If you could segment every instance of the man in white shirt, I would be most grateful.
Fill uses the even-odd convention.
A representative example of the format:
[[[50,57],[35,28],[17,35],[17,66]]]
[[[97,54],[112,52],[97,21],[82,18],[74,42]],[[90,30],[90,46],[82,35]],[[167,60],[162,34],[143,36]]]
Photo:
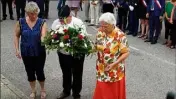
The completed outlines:
[[[75,58],[68,53],[63,50],[58,52],[59,60],[62,72],[63,72],[63,91],[57,99],[63,99],[69,96],[72,89],[74,99],[80,99],[80,94],[82,87],[82,81],[83,67],[85,55],[82,56],[84,57],[77,59],[79,58]],[[75,25],[79,27],[82,27],[83,29],[82,33],[85,33],[85,35],[87,34],[85,25],[84,24],[81,20],[75,17],[70,15],[71,10],[70,9],[67,4],[64,6],[63,6],[61,10],[59,15],[59,19],[56,19],[53,23],[51,28],[53,29],[51,30],[56,30],[59,24],[60,26],[65,25],[72,27]],[[72,78],[73,76],[73,80],[72,82]],[[64,20],[65,18],[65,22]]]

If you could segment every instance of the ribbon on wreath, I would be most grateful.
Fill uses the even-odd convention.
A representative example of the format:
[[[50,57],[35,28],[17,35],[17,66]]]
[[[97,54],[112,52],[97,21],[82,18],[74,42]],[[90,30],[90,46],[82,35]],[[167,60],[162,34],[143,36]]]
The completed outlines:
[[[159,1],[158,0],[154,0],[159,8],[161,9],[161,5]]]
[[[143,5],[146,7],[147,7],[147,4],[145,0],[142,0]]]

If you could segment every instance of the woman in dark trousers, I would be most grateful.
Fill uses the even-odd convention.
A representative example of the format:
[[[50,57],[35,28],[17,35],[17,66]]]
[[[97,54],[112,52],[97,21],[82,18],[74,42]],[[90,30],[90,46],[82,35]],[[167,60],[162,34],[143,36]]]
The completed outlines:
[[[26,18],[20,18],[18,22],[17,23],[15,30],[15,41],[14,41],[16,52],[16,57],[20,59],[22,58],[23,62],[25,66],[25,69],[27,73],[29,84],[30,82],[31,90],[30,99],[34,99],[36,96],[36,78],[39,82],[41,87],[41,99],[45,99],[46,98],[46,94],[44,84],[45,82],[44,67],[46,56],[45,46],[43,46],[42,47],[41,42],[45,36],[46,31],[46,24],[44,20],[40,18],[38,18],[39,9],[36,3],[34,2],[29,2],[26,6],[25,10],[27,14]],[[21,54],[19,51],[19,40],[21,37],[20,44],[20,48]]]
[[[171,43],[171,38],[168,37],[171,37],[171,31],[173,24],[172,24],[169,22],[171,17],[171,13],[173,8],[174,7],[173,2],[176,1],[176,0],[170,0],[172,1],[168,1],[166,4],[165,9],[165,35],[166,43],[165,41],[164,46],[166,44],[167,47],[170,47],[172,42]]]
[[[173,24],[171,32],[172,32],[171,35],[172,33],[171,38],[172,44],[170,48],[172,49],[176,47],[176,2],[174,2],[174,8],[172,10],[171,18],[170,23]]]

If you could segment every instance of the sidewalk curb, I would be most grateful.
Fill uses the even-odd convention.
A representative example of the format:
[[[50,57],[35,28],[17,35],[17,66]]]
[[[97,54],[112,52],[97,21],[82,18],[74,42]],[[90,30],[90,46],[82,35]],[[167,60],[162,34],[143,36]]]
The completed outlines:
[[[24,93],[17,88],[7,79],[1,74],[1,82],[6,86],[18,97],[20,98],[18,99],[29,99]]]

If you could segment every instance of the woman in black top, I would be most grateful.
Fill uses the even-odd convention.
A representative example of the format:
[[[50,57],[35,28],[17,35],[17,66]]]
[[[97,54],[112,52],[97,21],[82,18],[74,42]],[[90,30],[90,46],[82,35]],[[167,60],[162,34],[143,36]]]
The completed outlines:
[[[138,13],[139,19],[140,19],[142,32],[140,36],[137,36],[140,38],[147,39],[149,28],[149,23],[147,18],[146,17],[147,9],[148,1],[150,0],[139,0],[139,5],[138,5],[139,7],[138,11],[139,9]]]

